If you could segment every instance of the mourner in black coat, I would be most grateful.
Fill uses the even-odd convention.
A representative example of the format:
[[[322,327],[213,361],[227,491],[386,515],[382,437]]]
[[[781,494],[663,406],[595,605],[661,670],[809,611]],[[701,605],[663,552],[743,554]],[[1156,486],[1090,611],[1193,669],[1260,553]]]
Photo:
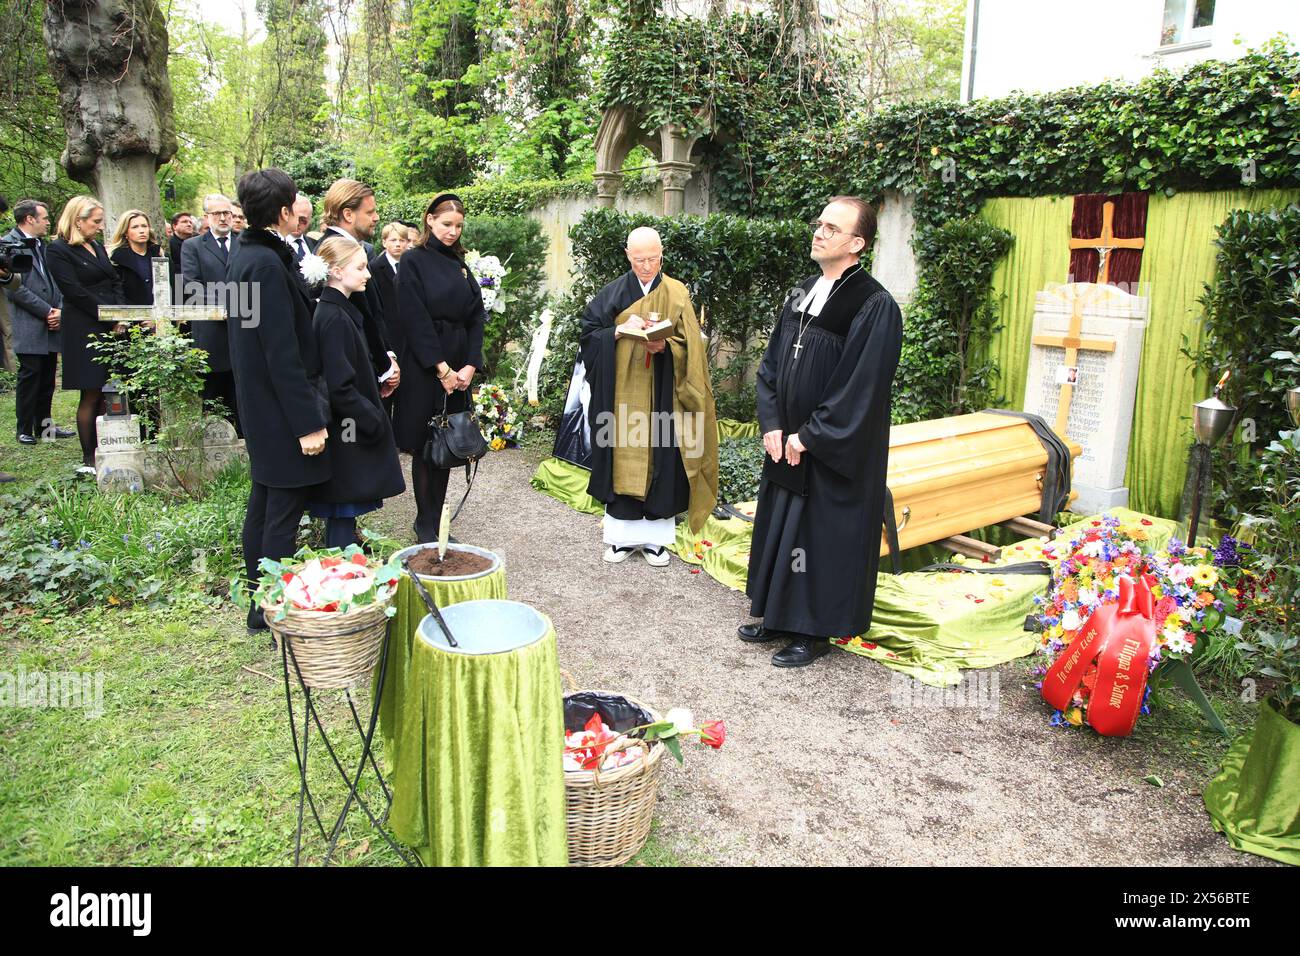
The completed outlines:
[[[403,493],[405,486],[389,417],[383,407],[377,382],[373,374],[360,312],[341,290],[328,286],[322,291],[314,316],[314,327],[329,395],[331,440],[326,444],[332,478],[313,492],[312,515],[327,519],[326,546],[343,547],[355,543],[355,517],[380,507],[383,499]]]
[[[438,377],[437,367],[444,362],[454,371],[470,365],[476,370],[482,368],[482,345],[486,317],[479,284],[456,252],[430,234],[425,245],[415,245],[403,254],[397,278],[397,309],[404,342],[399,361],[403,376],[394,411],[394,430],[398,448],[412,452],[412,484],[417,506],[416,535],[420,541],[435,540],[450,472],[428,466],[421,458],[429,419],[446,408],[448,412],[462,411],[468,408],[469,390],[445,391]]]
[[[389,327],[393,320],[385,314],[384,305],[377,289],[372,285],[351,295],[349,299],[363,316],[363,330],[375,375],[379,376],[388,372],[394,357],[399,354],[390,342]],[[374,256],[374,248],[370,243],[360,240],[336,226],[329,226],[322,232],[321,243],[335,235],[358,241],[365,251],[368,260]]]
[[[152,258],[161,256],[161,249],[157,244],[150,242],[143,256],[137,255],[128,243],[124,243],[112,251],[110,260],[118,270],[121,279],[125,304],[134,305],[153,305],[153,285]]]
[[[386,323],[385,328],[389,346],[400,358],[404,342],[401,323],[398,319],[398,309],[396,295],[396,284],[397,272],[390,262],[386,251],[381,251],[367,264],[372,277],[366,291],[373,289],[379,300]]]
[[[74,245],[61,237],[51,242],[46,252],[47,269],[63,297],[61,324],[63,338],[62,364],[62,386],[64,390],[79,390],[81,394],[77,415],[78,431],[84,468],[93,468],[97,440],[95,422],[100,402],[99,394],[108,378],[108,369],[94,360],[97,353],[90,347],[98,340],[113,333],[115,324],[98,321],[98,306],[124,304],[121,279],[102,245],[96,239]]]
[[[250,221],[229,261],[228,278],[240,290],[229,323],[230,353],[239,405],[245,410],[245,437],[251,467],[252,487],[242,535],[247,578],[255,583],[260,558],[282,559],[295,553],[297,528],[313,488],[330,479],[330,458],[322,453],[335,436],[320,441],[329,421],[328,400],[309,299],[287,245],[266,226],[287,225],[296,190],[291,179],[278,169],[251,171],[240,181],[239,199]],[[249,627],[265,627],[255,607],[250,609]]]

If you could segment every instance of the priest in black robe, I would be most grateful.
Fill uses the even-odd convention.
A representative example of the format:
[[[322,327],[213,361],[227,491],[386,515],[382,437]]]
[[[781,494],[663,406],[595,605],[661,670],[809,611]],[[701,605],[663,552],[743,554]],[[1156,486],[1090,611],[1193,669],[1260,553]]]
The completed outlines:
[[[587,493],[607,506],[604,522],[605,561],[617,564],[639,550],[651,566],[666,567],[675,537],[675,515],[687,511],[691,529],[697,532],[716,504],[718,484],[717,425],[705,342],[685,285],[662,273],[662,241],[655,230],[641,226],[629,235],[626,251],[631,270],[601,289],[584,310],[580,336],[580,355],[590,387],[591,475]],[[642,342],[627,333],[649,326],[654,320],[671,322],[670,336],[659,341]]]
[[[903,322],[896,300],[861,266],[860,257],[871,246],[876,230],[874,209],[857,197],[835,197],[813,224],[812,257],[821,267],[820,274],[808,277],[789,297],[774,328],[757,375],[758,416],[766,452],[752,539],[747,585],[752,615],[763,621],[739,627],[742,640],[756,642],[784,639],[790,642],[771,659],[777,667],[807,666],[829,650],[829,638],[863,634],[870,627],[879,557],[888,455],[892,382],[900,355]]]

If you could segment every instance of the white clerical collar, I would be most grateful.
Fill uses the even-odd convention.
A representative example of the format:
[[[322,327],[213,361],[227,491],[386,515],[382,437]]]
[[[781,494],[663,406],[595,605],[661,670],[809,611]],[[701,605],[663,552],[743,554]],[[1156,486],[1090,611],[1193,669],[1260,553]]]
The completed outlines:
[[[659,276],[655,275],[648,283],[640,281],[639,276],[637,280],[641,288],[643,295],[648,295],[650,292],[655,280]]]
[[[819,316],[830,294],[835,281],[824,276],[820,276],[806,295],[800,309],[805,315]]]

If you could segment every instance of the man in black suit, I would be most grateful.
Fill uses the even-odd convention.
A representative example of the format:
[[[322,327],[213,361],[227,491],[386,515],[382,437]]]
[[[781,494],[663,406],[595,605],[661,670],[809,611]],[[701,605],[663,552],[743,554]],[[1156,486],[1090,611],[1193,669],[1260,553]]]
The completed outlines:
[[[184,302],[193,305],[228,305],[225,289],[228,261],[238,245],[238,236],[232,233],[233,211],[231,201],[223,195],[213,194],[204,199],[204,212],[211,225],[207,233],[185,240],[181,247],[181,269],[185,292]],[[192,323],[191,336],[196,345],[207,353],[209,368],[204,380],[203,400],[207,402],[217,399],[223,402],[239,435],[243,435],[232,371],[227,323],[210,321]]]
[[[178,212],[170,219],[171,233],[168,242],[169,268],[173,303],[183,304],[183,284],[181,254],[183,242],[195,235],[195,223],[189,212]]]
[[[300,263],[305,255],[315,251],[319,241],[305,234],[310,228],[314,212],[313,205],[309,197],[300,192],[296,196],[293,208],[294,224],[289,234],[283,237],[291,248],[295,261]]]
[[[336,234],[352,239],[364,247],[368,261],[375,255],[374,248],[369,242],[379,218],[373,189],[356,180],[340,179],[333,183],[324,197],[322,221],[325,227],[322,234],[322,241]],[[351,295],[350,300],[362,314],[364,331],[375,372],[381,383],[381,397],[388,398],[398,386],[400,374],[395,352],[389,340],[388,325],[378,290],[369,283],[366,290]]]
[[[49,440],[74,436],[74,431],[57,427],[51,417],[52,396],[55,390],[56,368],[61,345],[60,331],[62,296],[47,268],[43,238],[49,230],[50,222],[48,207],[39,201],[24,199],[14,207],[16,227],[5,237],[28,247],[33,257],[33,268],[21,277],[21,283],[4,291],[13,307],[12,319],[14,338],[13,346],[18,358],[18,377],[16,389],[17,440],[22,444],[33,445],[42,438]]]

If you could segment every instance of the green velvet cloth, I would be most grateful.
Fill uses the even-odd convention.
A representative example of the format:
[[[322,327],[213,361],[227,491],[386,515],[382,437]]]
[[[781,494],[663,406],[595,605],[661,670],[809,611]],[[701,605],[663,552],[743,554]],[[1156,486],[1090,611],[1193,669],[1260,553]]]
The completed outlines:
[[[1300,866],[1300,726],[1280,715],[1266,699],[1260,706],[1256,725],[1235,741],[1225,756],[1221,771],[1204,790],[1203,799],[1215,829],[1225,834],[1232,847],[1282,862]]]
[[[392,774],[393,802],[389,821],[396,839],[416,849],[426,866],[567,866],[566,805],[562,761],[564,733],[562,690],[554,629],[548,620],[545,638],[507,653],[469,655],[442,650],[418,638],[413,645],[398,748]]]
[[[1138,510],[1159,515],[1175,515],[1185,479],[1188,451],[1192,441],[1191,405],[1210,394],[1209,381],[1195,371],[1182,350],[1184,343],[1193,351],[1201,344],[1203,332],[1199,299],[1206,283],[1214,281],[1216,231],[1233,209],[1259,210],[1293,203],[1300,194],[1297,190],[1242,189],[1208,193],[1151,194],[1150,201],[1138,293],[1150,296],[1149,324],[1145,330],[1125,483],[1130,489],[1130,504]],[[1001,329],[994,337],[989,350],[1001,367],[1001,407],[1022,409],[1028,370],[1035,294],[1049,284],[1067,281],[1073,197],[1050,196],[1031,198],[996,198],[985,203],[982,217],[1016,236],[1012,251],[994,269],[991,294],[1000,308]]]
[[[590,514],[603,515],[605,506],[588,495],[587,489],[591,474],[589,470],[564,460],[552,456],[541,461],[530,480],[532,487],[552,497],[578,511]]]
[[[380,702],[379,729],[387,762],[392,765],[401,737],[401,723],[408,710],[407,697],[409,688],[411,651],[419,625],[428,612],[410,579],[403,575],[393,602],[397,612],[393,618],[388,648],[383,697]],[[470,600],[508,598],[504,563],[489,574],[463,581],[446,581],[436,578],[424,578],[425,585],[440,608]]]

